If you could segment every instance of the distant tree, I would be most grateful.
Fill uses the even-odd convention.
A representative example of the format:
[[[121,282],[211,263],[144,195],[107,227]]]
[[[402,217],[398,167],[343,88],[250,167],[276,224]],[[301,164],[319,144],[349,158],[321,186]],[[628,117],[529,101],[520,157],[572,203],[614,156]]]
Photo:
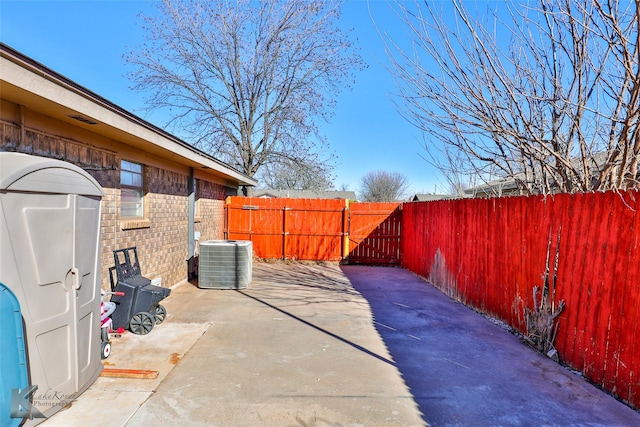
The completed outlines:
[[[409,44],[385,36],[394,76],[399,83],[400,111],[426,135],[425,146],[433,163],[458,186],[459,182],[477,181],[485,183],[510,177],[522,194],[549,193],[631,188],[639,186],[640,134],[640,82],[638,25],[640,17],[640,1],[598,0],[548,0],[488,2],[441,2],[396,0],[392,6],[410,36]]]
[[[131,75],[137,89],[151,94],[147,102],[149,109],[164,109],[173,117],[167,125],[177,127],[190,138],[195,146],[225,161],[252,178],[264,164],[300,161],[312,169],[332,166],[320,163],[318,153],[325,151],[327,143],[318,133],[317,121],[329,118],[338,93],[350,84],[354,73],[364,65],[346,34],[337,27],[342,2],[338,0],[266,0],[262,1],[242,0],[159,0],[157,16],[142,16],[146,37],[143,45],[129,53],[125,59],[135,67]]]
[[[383,171],[374,171],[366,174],[361,178],[360,193],[359,199],[368,202],[387,202],[403,200],[406,196],[408,188],[408,182],[406,176],[398,173]]]
[[[265,164],[258,174],[260,186],[265,188],[283,190],[283,189],[298,190],[324,191],[329,190],[333,187],[333,168],[327,167],[325,163],[317,162],[311,164],[307,164],[302,161],[292,161],[285,158],[282,162]]]

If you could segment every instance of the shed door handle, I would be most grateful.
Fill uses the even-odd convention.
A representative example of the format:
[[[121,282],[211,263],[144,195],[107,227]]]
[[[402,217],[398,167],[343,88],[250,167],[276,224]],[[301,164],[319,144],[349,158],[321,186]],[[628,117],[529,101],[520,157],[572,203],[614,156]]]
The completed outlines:
[[[78,268],[72,267],[74,268],[71,268],[70,272],[72,275],[72,287],[74,290],[78,290],[81,288],[82,284],[81,282]]]

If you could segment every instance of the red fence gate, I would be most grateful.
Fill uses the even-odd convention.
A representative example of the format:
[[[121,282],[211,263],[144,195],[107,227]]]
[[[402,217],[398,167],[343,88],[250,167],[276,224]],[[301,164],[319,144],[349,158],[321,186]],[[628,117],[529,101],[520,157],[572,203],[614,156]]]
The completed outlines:
[[[401,203],[352,203],[349,208],[349,248],[348,263],[353,264],[400,265],[400,259]]]

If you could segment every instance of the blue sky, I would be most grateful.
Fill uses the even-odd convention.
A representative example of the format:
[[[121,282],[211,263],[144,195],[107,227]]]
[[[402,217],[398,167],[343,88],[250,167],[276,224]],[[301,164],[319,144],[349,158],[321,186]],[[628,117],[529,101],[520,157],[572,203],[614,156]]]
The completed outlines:
[[[153,0],[72,1],[68,0],[0,0],[0,40],[15,49],[105,98],[159,126],[164,125],[161,118],[142,111],[145,95],[130,90],[130,83],[126,77],[127,65],[122,56],[141,42],[143,34],[138,24],[138,13],[152,14],[154,10]],[[357,191],[361,177],[369,171],[380,170],[402,173],[408,178],[410,193],[445,192],[446,184],[437,171],[422,158],[421,136],[419,131],[404,120],[396,111],[392,101],[394,89],[392,77],[384,67],[386,59],[382,42],[370,17],[369,8],[379,28],[401,34],[402,28],[384,0],[350,0],[344,8],[343,25],[354,29],[353,36],[357,38],[361,55],[370,67],[357,74],[355,87],[340,94],[334,116],[330,122],[322,125],[321,130],[338,157],[335,185]]]

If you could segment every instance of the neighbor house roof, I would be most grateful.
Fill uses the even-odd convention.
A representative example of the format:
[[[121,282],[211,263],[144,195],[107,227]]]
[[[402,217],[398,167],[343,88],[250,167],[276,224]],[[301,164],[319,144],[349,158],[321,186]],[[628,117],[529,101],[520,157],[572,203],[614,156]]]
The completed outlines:
[[[476,196],[505,195],[516,194],[518,191],[518,187],[516,179],[523,179],[525,175],[523,173],[519,173],[512,177],[504,178],[492,181],[464,190],[464,194],[468,196]]]
[[[510,177],[505,177],[492,181],[464,190],[465,195],[470,196],[478,196],[509,195],[518,194],[519,190],[518,181],[522,183],[526,180],[526,176],[523,172],[519,172]],[[599,172],[609,159],[611,152],[607,151],[603,151],[592,154],[587,158],[589,173],[592,174],[592,180],[595,179]],[[582,166],[583,159],[580,157],[574,157],[570,159],[571,166],[578,172],[583,177]]]
[[[253,189],[253,197],[278,198],[299,198],[322,199],[341,199],[356,200],[356,194],[352,191],[323,191],[301,190],[284,190],[262,189]]]
[[[410,201],[431,201],[447,199],[449,199],[455,197],[451,195],[435,194],[414,194],[410,199]]]
[[[108,137],[139,149],[171,160],[176,163],[199,169],[235,185],[256,186],[257,181],[227,164],[202,151],[173,135],[129,112],[6,45],[0,42],[0,93],[3,99],[47,115],[51,117]]]

